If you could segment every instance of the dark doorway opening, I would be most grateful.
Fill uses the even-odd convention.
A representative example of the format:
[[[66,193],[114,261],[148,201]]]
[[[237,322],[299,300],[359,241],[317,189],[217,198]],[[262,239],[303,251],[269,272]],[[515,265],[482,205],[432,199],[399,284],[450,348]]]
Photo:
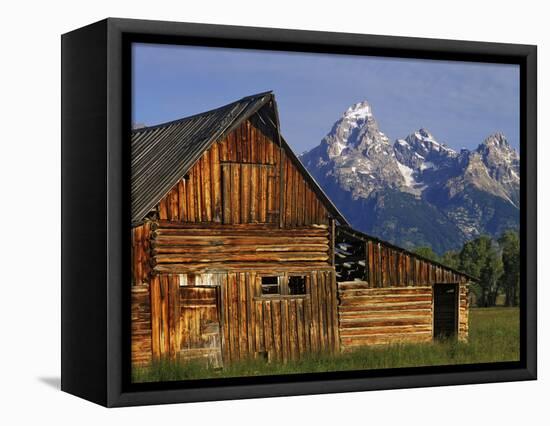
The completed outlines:
[[[436,284],[433,289],[434,293],[434,338],[448,338],[456,336],[458,331],[458,284]]]

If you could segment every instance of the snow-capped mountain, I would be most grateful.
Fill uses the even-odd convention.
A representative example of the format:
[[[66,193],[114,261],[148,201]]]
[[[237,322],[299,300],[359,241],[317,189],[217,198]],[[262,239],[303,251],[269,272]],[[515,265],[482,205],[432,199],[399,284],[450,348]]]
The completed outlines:
[[[405,178],[399,168],[393,148],[387,136],[381,132],[367,102],[362,102],[351,106],[334,125],[318,147],[306,154],[302,159],[308,168],[322,170],[322,174],[338,183],[341,188],[351,193],[354,199],[364,198],[374,191],[389,187],[400,187],[406,185]]]
[[[422,128],[392,143],[379,127],[368,102],[360,102],[349,107],[337,121],[318,146],[302,155],[300,159],[355,227],[380,237],[408,247],[429,245],[438,252],[458,247],[466,240],[484,233],[497,235],[505,229],[517,227],[519,220],[519,154],[511,147],[502,133],[495,133],[486,138],[477,149],[458,152],[440,142],[427,130]]]

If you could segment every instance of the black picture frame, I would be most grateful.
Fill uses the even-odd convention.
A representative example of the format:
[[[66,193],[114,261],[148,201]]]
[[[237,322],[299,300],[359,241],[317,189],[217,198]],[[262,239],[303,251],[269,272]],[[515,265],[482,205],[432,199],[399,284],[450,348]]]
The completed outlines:
[[[536,380],[537,206],[536,158],[537,149],[537,46],[525,45],[429,39],[169,22],[110,18],[62,35],[62,377],[61,386],[64,391],[108,407],[294,395],[526,380]],[[352,372],[334,372],[288,376],[254,377],[151,384],[130,384],[129,377],[129,206],[130,62],[130,45],[134,42],[143,42],[310,52],[339,53],[358,55],[518,64],[520,68],[521,242],[520,362],[424,367]]]

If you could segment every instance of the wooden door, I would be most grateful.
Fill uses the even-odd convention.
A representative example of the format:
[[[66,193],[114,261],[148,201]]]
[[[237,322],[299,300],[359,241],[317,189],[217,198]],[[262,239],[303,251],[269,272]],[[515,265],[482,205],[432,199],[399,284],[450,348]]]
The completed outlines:
[[[220,326],[218,308],[218,287],[180,287],[180,305],[181,309],[180,326],[181,333],[180,337],[181,347],[180,357],[187,360],[203,360],[213,367],[221,367],[221,361]]]
[[[456,336],[458,325],[458,286],[455,284],[436,284],[434,287],[434,338],[447,338]]]

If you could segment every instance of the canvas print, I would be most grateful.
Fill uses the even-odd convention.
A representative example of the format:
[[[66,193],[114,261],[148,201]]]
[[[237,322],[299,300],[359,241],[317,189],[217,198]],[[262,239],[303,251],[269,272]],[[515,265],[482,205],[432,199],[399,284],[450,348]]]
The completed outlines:
[[[519,220],[520,216],[519,127],[519,66],[515,65],[136,43],[132,47],[131,222],[131,361],[133,382],[148,382],[500,362],[519,360]]]

